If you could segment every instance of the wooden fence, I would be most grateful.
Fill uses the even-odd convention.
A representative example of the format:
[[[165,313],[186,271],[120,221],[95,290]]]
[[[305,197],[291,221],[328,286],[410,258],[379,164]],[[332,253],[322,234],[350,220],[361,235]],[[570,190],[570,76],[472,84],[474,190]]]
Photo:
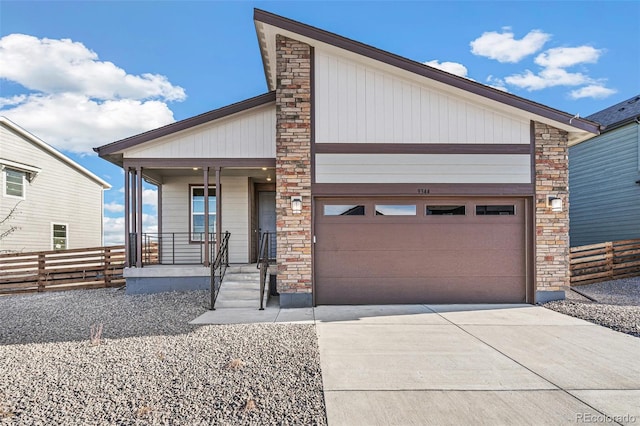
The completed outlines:
[[[125,258],[124,245],[115,246],[52,251],[0,254],[0,294],[98,288],[123,286],[125,282],[123,276],[123,267]]]
[[[602,243],[575,247],[570,248],[570,259],[571,285],[577,286],[610,280],[636,276],[640,276],[640,240],[637,239]]]

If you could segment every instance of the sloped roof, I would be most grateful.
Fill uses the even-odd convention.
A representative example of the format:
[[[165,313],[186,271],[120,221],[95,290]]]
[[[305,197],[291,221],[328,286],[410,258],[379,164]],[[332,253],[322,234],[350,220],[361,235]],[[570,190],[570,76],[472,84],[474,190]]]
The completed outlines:
[[[599,134],[599,124],[547,106],[438,69],[348,38],[284,17],[259,9],[254,9],[254,20],[259,41],[268,86],[270,90],[274,90],[276,82],[275,49],[273,38],[267,35],[271,28],[276,28],[275,32],[288,36],[287,33],[298,35],[296,39],[308,43],[322,43],[393,66],[398,68],[430,79],[507,106],[519,109],[535,116],[561,124],[560,128],[583,133],[575,143]]]
[[[79,172],[99,184],[105,189],[110,189],[111,185],[107,182],[96,175],[59,151],[39,138],[24,129],[4,116],[0,116],[0,124],[3,124],[15,133],[28,140],[41,149]]]
[[[122,165],[122,155],[120,151],[130,148],[149,141],[185,130],[235,114],[237,114],[275,101],[275,91],[271,91],[230,105],[179,121],[136,135],[95,148],[94,151],[101,157],[117,165]]]
[[[597,122],[605,126],[604,132],[609,131],[640,118],[640,94],[629,99],[609,107],[586,117],[589,120]]]

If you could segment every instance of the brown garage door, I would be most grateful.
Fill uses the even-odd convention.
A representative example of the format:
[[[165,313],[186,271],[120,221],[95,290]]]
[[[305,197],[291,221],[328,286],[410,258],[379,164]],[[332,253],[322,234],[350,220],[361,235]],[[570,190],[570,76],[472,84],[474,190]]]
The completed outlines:
[[[516,198],[432,199],[327,199],[316,199],[315,224],[315,291],[317,304],[456,303],[523,303],[526,295],[525,200]]]

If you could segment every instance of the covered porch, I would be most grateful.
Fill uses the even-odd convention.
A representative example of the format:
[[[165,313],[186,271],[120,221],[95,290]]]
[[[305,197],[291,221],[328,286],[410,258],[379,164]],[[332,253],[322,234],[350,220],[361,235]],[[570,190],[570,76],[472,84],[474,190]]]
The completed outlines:
[[[275,234],[275,159],[150,159],[124,159],[125,236],[126,263],[124,275],[127,280],[127,292],[134,293],[210,288],[211,268],[227,233],[226,263],[235,264],[255,263],[258,259],[259,243],[264,234]],[[143,223],[143,181],[157,186],[157,230],[145,229]],[[270,257],[275,258],[275,238],[271,238],[272,244]]]

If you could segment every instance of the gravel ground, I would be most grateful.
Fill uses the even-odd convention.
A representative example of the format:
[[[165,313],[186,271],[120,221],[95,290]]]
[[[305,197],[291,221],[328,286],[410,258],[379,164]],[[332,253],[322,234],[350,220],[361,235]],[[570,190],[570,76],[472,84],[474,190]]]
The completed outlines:
[[[302,324],[261,324],[214,326],[191,326],[186,323],[206,310],[207,292],[192,292],[129,296],[116,289],[97,290],[0,297],[0,424],[38,425],[65,424],[77,425],[222,424],[326,424],[317,341],[314,325]],[[102,341],[93,345],[89,338],[91,325],[103,324]]]
[[[576,287],[579,292],[594,300],[590,300],[582,295],[572,292],[567,295],[567,300],[551,302],[542,305],[547,308],[601,325],[633,336],[640,337],[640,277],[616,280]]]

